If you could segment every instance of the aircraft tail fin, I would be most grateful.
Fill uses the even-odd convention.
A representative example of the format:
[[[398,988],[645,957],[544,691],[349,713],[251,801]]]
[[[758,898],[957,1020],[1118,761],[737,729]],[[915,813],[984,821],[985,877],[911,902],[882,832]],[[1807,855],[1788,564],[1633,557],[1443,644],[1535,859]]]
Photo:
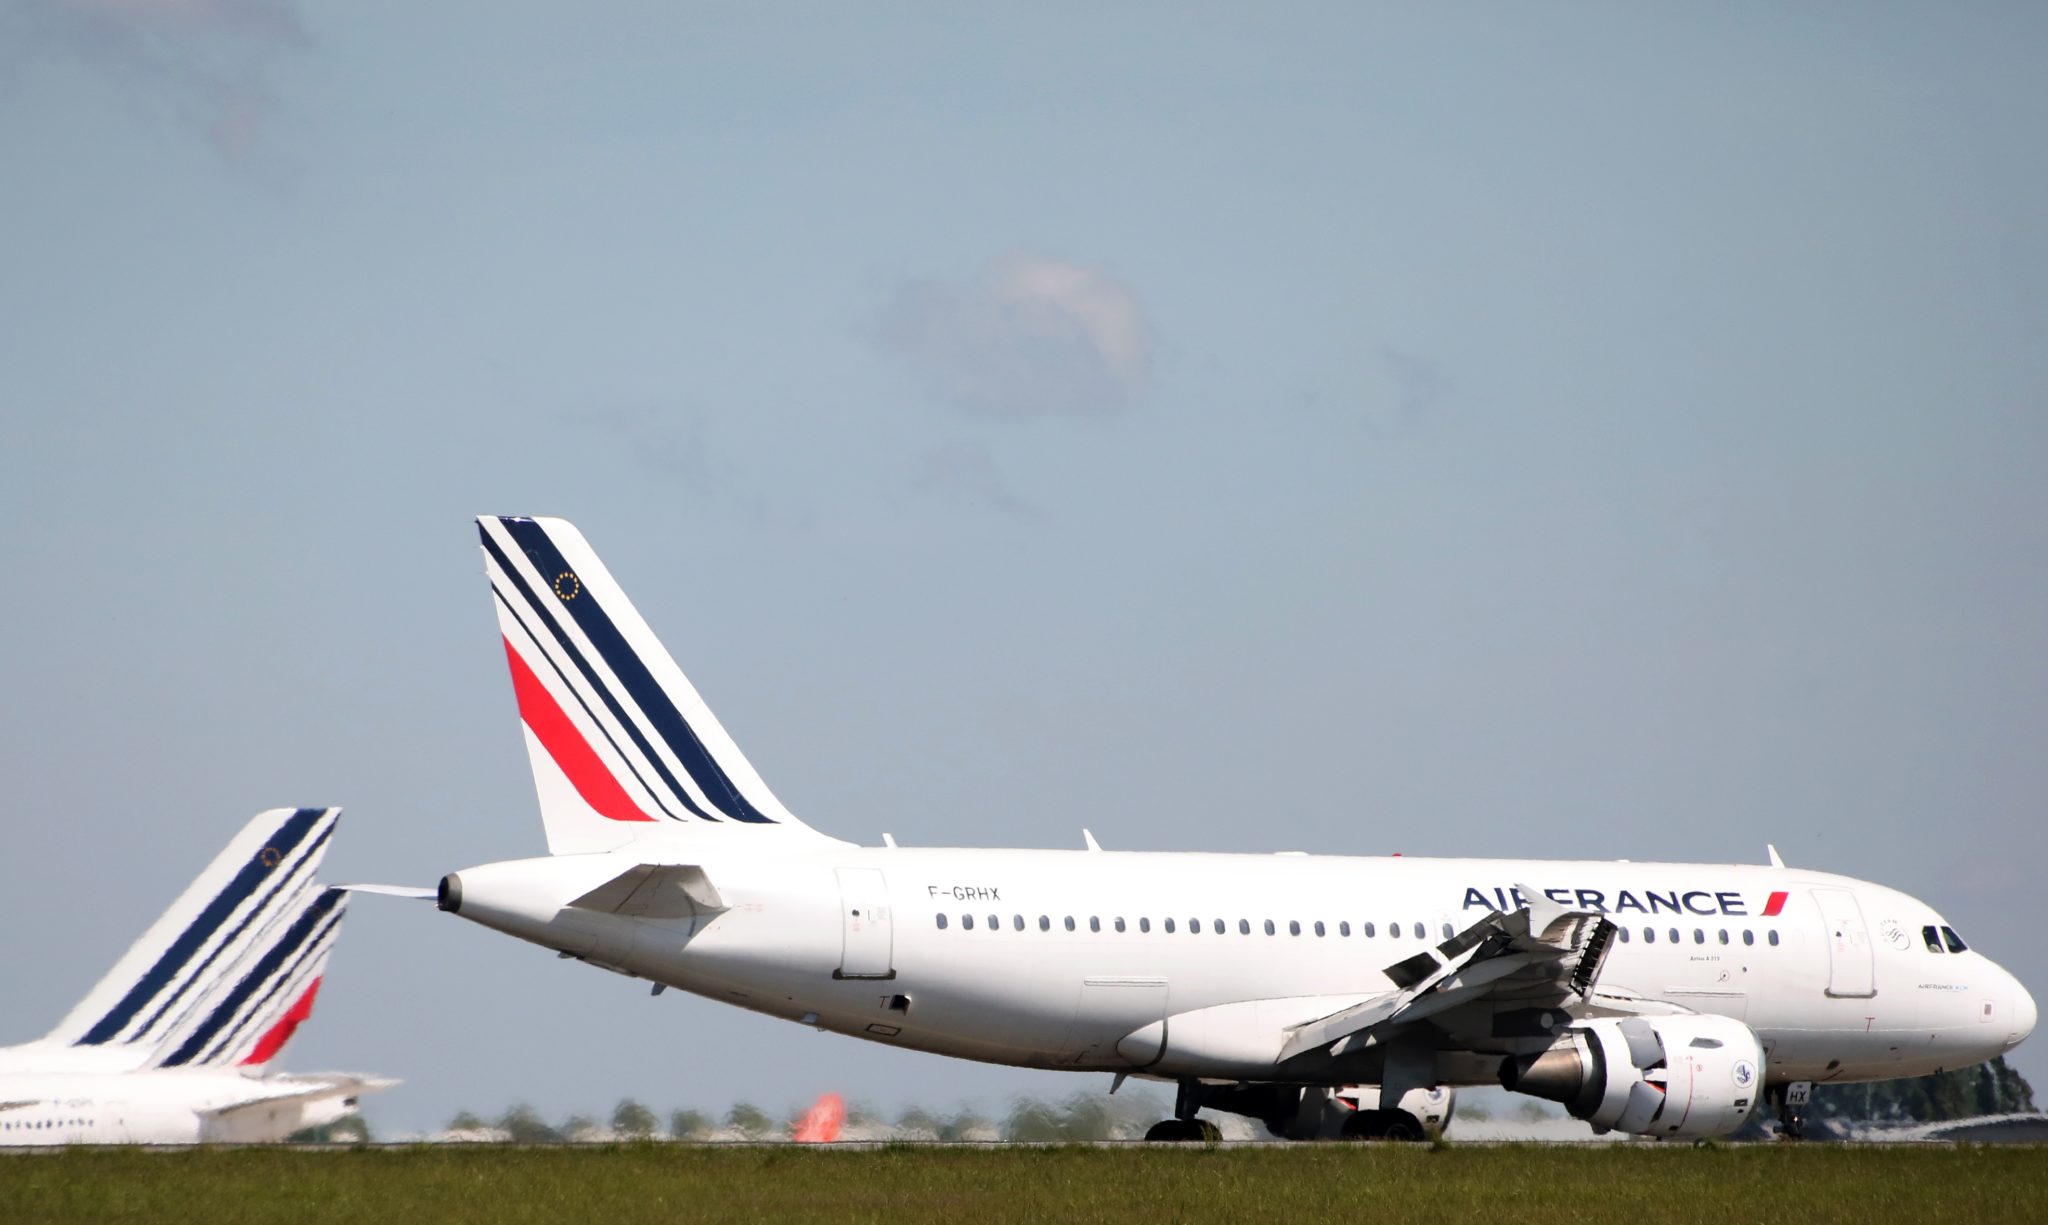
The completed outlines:
[[[551,854],[608,851],[650,834],[669,835],[681,830],[770,831],[820,836],[792,815],[767,787],[575,526],[562,519],[485,516],[477,522]]]
[[[267,1062],[308,1012],[345,906],[345,896],[313,880],[338,823],[338,807],[266,810],[250,821],[44,1040],[70,1046],[134,1050],[141,1066]]]

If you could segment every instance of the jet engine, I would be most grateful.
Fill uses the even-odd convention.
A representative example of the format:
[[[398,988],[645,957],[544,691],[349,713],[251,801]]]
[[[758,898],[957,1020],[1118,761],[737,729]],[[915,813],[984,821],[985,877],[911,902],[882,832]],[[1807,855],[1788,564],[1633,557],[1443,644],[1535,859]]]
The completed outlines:
[[[1764,1055],[1754,1032],[1737,1020],[1720,1016],[1695,1015],[1593,1020],[1569,1029],[1549,1049],[1533,1056],[1510,1057],[1501,1065],[1501,1084],[1510,1090],[1563,1103],[1572,1116],[1589,1122],[1600,1132],[1611,1130],[1663,1138],[1696,1138],[1732,1133],[1744,1123],[1764,1082]]]

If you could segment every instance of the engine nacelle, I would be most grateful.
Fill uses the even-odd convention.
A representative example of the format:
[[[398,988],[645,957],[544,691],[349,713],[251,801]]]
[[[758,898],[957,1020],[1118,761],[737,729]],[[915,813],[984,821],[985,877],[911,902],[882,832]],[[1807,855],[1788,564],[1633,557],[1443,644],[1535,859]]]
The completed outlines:
[[[1510,1090],[1564,1103],[1569,1113],[1599,1130],[1672,1138],[1693,1138],[1727,1134],[1742,1127],[1765,1080],[1764,1054],[1754,1032],[1741,1022],[1725,1017],[1698,1015],[1594,1020],[1571,1028],[1551,1048],[1533,1057],[1511,1057],[1502,1064],[1501,1081]]]

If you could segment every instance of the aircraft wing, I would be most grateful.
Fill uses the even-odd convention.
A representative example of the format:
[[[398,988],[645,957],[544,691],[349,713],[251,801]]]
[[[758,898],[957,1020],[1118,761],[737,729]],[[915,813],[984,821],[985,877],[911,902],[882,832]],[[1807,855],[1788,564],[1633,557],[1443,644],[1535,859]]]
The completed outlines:
[[[1567,1006],[1590,997],[1616,930],[1601,913],[1571,909],[1526,886],[1517,886],[1529,904],[1513,912],[1494,911],[1443,943],[1394,964],[1385,971],[1397,988],[1289,1030],[1280,1053],[1281,1062],[1322,1049],[1334,1057],[1352,1048],[1388,1040],[1395,1031],[1462,1005],[1482,1001],[1518,1004],[1531,1009]]]
[[[290,1102],[311,1103],[337,1098],[352,1098],[400,1084],[399,1079],[343,1074],[314,1074],[285,1076],[250,1080],[250,1094],[237,1102],[201,1112],[207,1117],[224,1122],[232,1122],[237,1115]]]

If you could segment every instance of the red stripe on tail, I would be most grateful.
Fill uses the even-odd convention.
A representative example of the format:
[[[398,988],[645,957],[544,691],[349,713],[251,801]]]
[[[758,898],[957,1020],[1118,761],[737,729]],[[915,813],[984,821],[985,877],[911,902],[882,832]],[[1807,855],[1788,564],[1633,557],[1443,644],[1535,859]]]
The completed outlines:
[[[242,1061],[242,1065],[259,1065],[269,1062],[292,1036],[299,1024],[309,1018],[322,980],[316,977],[297,1001],[259,1040],[250,1054]]]
[[[1777,891],[1770,894],[1765,908],[1762,913],[1763,917],[1775,917],[1779,916],[1788,898],[1788,893],[1783,891]]]
[[[641,811],[532,670],[527,666],[507,638],[505,645],[521,717],[588,805],[602,816],[616,821],[647,822],[656,819]]]

